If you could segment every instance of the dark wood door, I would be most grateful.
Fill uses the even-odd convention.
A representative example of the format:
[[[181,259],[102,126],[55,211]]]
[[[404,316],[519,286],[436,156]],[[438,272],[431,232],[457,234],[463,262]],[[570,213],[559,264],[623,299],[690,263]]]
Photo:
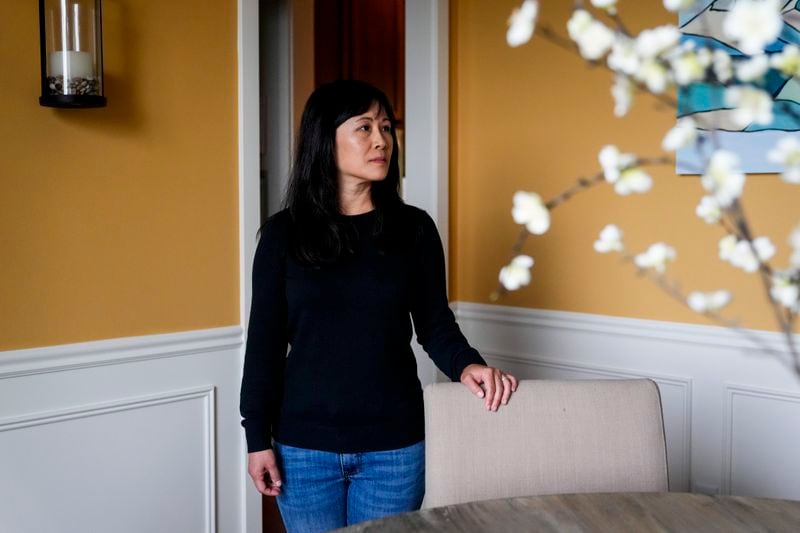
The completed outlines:
[[[276,502],[274,497],[262,496],[262,529],[263,533],[286,533],[286,531]]]
[[[315,60],[315,86],[338,79],[359,79],[375,85],[386,93],[401,124],[404,116],[404,80],[405,63],[404,50],[405,20],[404,16],[405,0],[315,0],[315,38],[314,42]]]

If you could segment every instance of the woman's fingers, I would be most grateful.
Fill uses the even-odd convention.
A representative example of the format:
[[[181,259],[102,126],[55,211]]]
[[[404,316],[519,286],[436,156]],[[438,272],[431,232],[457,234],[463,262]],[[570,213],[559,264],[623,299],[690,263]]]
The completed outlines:
[[[480,398],[484,398],[484,391],[477,382],[472,375],[466,375],[462,381],[465,386]]]
[[[282,484],[280,473],[277,466],[274,462],[267,465],[267,472],[271,480],[270,485],[267,490],[269,494],[274,496],[280,494],[280,488]]]
[[[501,405],[507,404],[513,392],[517,391],[518,383],[517,378],[510,374],[506,374],[497,368],[480,365],[469,365],[462,373],[461,382],[477,396],[485,399],[485,409],[492,411],[497,411]]]
[[[262,476],[256,476],[250,475],[253,480],[258,491],[263,494],[266,494],[267,488],[266,484],[263,478],[263,474]]]
[[[517,379],[513,375],[509,374],[502,374],[501,378],[502,377],[504,385],[504,391],[502,401],[503,405],[507,404],[512,392],[516,392],[518,384]]]
[[[486,399],[485,403],[487,411],[490,410],[494,399],[495,392],[497,388],[497,384],[493,378],[493,372],[491,368],[488,368],[483,374],[482,379],[484,386],[486,389]]]
[[[270,480],[266,494],[272,496],[276,496],[280,493],[282,481],[280,472],[278,468],[276,459],[273,451],[265,457],[265,469]]]
[[[504,391],[505,382],[502,379],[502,374],[498,371],[493,371],[493,377],[495,384],[495,392],[494,396],[492,400],[491,409],[492,411],[496,411],[499,407]]]
[[[281,491],[280,487],[278,487],[268,486],[264,492],[262,494],[269,496],[276,496],[280,495]]]
[[[267,466],[267,470],[269,474],[271,481],[271,485],[278,487],[280,487],[282,483],[280,473],[277,465],[273,463],[273,464]]]
[[[508,378],[504,378],[503,381],[504,386],[504,390],[502,398],[502,404],[505,405],[507,404],[512,392],[512,381]]]
[[[279,470],[277,466],[273,450],[264,450],[248,454],[248,472],[254,483],[258,491],[262,494],[269,496],[277,496],[280,492],[281,479]],[[265,474],[269,476],[269,484],[268,486]]]
[[[249,473],[258,491],[259,492],[266,495],[268,490],[264,477],[265,470],[260,468],[260,472],[255,469],[251,469]]]

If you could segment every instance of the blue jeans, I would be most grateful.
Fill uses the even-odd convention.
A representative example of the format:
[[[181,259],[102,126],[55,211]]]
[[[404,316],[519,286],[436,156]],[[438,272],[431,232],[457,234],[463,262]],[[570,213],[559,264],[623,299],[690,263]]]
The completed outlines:
[[[424,495],[424,440],[407,447],[393,450],[357,453],[337,453],[294,447],[275,442],[274,450],[282,478],[281,494],[276,499],[288,533],[305,533],[326,531],[390,515],[419,509]]]

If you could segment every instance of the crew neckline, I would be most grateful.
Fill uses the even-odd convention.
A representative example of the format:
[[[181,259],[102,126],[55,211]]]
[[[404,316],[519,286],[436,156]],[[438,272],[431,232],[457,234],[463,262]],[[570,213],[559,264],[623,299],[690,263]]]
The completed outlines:
[[[341,214],[339,215],[341,216],[348,219],[352,219],[356,218],[363,217],[374,214],[376,211],[375,207],[371,210],[363,213],[353,215]]]

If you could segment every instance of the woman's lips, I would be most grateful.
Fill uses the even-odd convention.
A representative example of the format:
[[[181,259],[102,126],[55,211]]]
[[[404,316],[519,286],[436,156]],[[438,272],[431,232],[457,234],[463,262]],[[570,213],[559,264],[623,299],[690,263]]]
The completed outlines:
[[[386,159],[380,158],[376,159],[374,159],[370,160],[371,163],[384,164],[386,163]]]

